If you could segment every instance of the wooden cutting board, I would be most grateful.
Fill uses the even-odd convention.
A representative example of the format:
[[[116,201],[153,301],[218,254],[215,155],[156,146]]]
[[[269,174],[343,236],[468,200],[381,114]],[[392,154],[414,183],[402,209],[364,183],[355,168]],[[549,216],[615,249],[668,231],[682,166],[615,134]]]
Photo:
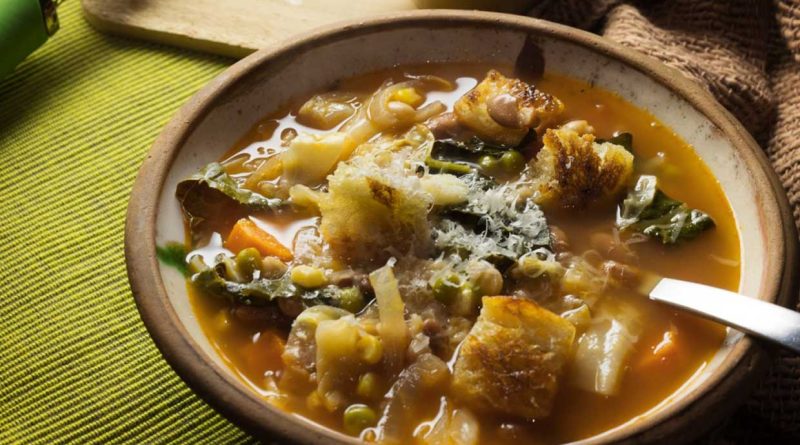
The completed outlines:
[[[235,57],[241,57],[297,33],[333,22],[395,11],[415,9],[414,0],[82,0],[85,17],[95,27],[103,31],[175,45]]]

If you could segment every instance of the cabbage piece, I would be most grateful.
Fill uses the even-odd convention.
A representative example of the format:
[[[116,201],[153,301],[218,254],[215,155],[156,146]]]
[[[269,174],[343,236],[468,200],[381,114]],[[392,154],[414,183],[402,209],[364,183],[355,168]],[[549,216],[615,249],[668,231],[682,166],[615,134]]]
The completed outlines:
[[[301,124],[324,130],[330,130],[354,114],[359,105],[358,96],[351,94],[339,92],[331,92],[314,96],[302,105],[297,114],[297,120]]]
[[[369,280],[374,290],[378,308],[380,321],[379,332],[384,350],[384,367],[391,374],[397,374],[402,368],[405,354],[409,341],[409,337],[405,320],[405,307],[398,289],[398,284],[391,265],[387,265],[369,274]]]
[[[355,141],[347,134],[340,132],[334,132],[318,135],[300,134],[292,140],[287,151],[282,154],[283,178],[293,184],[316,184],[322,182],[325,178],[335,167],[338,162],[348,158],[356,146]]]
[[[715,224],[711,217],[702,211],[690,208],[683,202],[670,198],[657,187],[657,177],[649,175],[641,175],[634,188],[630,191],[618,210],[617,225],[622,231],[634,231],[658,239],[664,244],[673,244],[694,238],[706,230],[713,228]]]
[[[316,365],[316,347],[315,334],[320,323],[326,320],[336,320],[351,314],[347,310],[325,305],[317,305],[304,310],[293,322],[282,356],[286,371],[294,373],[303,373],[307,377],[314,372]]]
[[[325,408],[332,412],[344,408],[355,390],[359,376],[374,363],[374,357],[380,359],[381,341],[365,330],[354,316],[350,314],[336,319],[319,321],[315,332],[317,392],[321,399]]]
[[[633,350],[641,332],[641,326],[638,321],[640,316],[639,311],[632,306],[623,302],[606,299],[598,305],[591,322],[578,340],[568,379],[570,384],[584,390],[608,396],[616,394],[619,389],[626,368],[629,355]]]
[[[442,407],[435,420],[432,424],[430,430],[423,434],[420,439],[422,444],[427,445],[478,445],[480,437],[480,425],[476,416],[468,408],[454,408],[445,402]]]
[[[413,421],[417,420],[417,413],[423,408],[421,404],[429,401],[431,396],[444,393],[450,380],[450,372],[445,362],[431,353],[423,353],[411,364],[402,371],[386,396],[386,403],[380,420],[378,424],[379,437],[377,442],[384,444],[405,444],[404,437],[406,427]]]

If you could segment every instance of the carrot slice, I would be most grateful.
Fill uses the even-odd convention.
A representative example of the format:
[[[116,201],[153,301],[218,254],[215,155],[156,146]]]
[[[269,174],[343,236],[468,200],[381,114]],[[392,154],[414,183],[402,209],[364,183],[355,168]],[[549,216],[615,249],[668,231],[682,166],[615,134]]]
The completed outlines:
[[[236,254],[240,251],[246,248],[252,247],[257,249],[261,255],[277,257],[283,261],[289,261],[293,259],[293,255],[291,251],[279,242],[275,237],[258,227],[255,223],[248,219],[244,218],[236,222],[225,242],[225,247]]]
[[[680,337],[678,329],[674,324],[670,324],[669,330],[665,331],[662,337],[658,343],[650,348],[651,353],[645,356],[638,364],[638,368],[649,368],[675,361],[680,357],[681,353],[678,342]]]

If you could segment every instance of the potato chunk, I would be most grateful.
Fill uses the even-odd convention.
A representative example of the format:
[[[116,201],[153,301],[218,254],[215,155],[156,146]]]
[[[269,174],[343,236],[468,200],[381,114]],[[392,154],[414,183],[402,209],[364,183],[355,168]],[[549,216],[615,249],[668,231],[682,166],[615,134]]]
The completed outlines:
[[[462,344],[454,369],[454,392],[473,408],[482,411],[493,411],[533,419],[545,418],[550,412],[564,366],[570,355],[575,333],[573,325],[555,314],[542,308],[532,301],[505,296],[483,297],[483,308],[477,321]]]
[[[454,111],[459,123],[471,129],[482,139],[488,142],[517,146],[532,127],[541,131],[555,119],[564,109],[563,103],[555,97],[543,92],[520,80],[508,78],[492,69],[477,86],[460,98],[454,105]]]
[[[406,171],[400,159],[381,169],[369,159],[358,158],[346,163],[341,163],[329,180],[329,192],[320,199],[319,206],[321,215],[320,232],[335,257],[356,265],[374,265],[384,263],[390,256],[397,256],[412,252],[426,255],[432,243],[427,215],[432,205],[432,197],[422,189],[419,179]]]
[[[609,142],[597,143],[594,136],[590,134],[581,135],[575,131],[565,128],[547,130],[543,138],[544,146],[537,156],[532,171],[534,186],[534,199],[539,205],[550,206],[557,204],[566,208],[584,208],[591,204],[611,198],[622,190],[633,171],[633,155],[623,147]]]

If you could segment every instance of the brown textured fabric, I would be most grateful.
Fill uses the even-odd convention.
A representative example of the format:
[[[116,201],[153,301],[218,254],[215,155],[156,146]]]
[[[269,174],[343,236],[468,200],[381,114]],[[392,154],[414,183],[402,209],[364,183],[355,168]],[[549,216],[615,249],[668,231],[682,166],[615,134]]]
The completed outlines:
[[[714,95],[718,101],[736,116],[763,147],[785,188],[797,223],[800,228],[800,0],[739,0],[717,1],[710,0],[638,1],[604,0],[540,1],[531,14],[537,17],[590,30],[660,60],[698,82]],[[800,357],[782,353],[775,360],[769,373],[743,407],[702,442],[720,444],[751,443],[800,443]]]

